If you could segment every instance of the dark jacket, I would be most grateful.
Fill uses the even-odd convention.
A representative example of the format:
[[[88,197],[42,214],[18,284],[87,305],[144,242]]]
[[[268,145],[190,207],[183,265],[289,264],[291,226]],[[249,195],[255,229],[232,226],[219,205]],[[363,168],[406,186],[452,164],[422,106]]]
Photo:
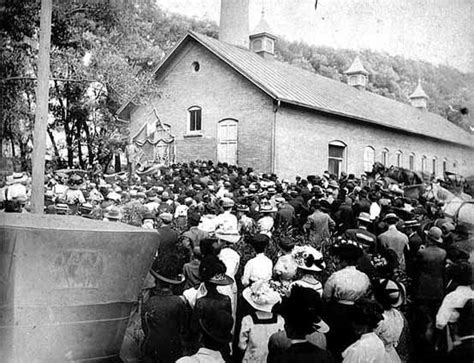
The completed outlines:
[[[158,248],[158,254],[164,253],[165,254],[175,252],[176,250],[178,238],[178,232],[174,230],[170,227],[166,226],[167,227],[162,227],[158,229],[158,239],[159,243]]]
[[[164,290],[159,292],[145,303],[142,310],[142,328],[145,334],[145,339],[143,345],[143,353],[146,358],[161,362],[174,362],[182,356],[182,335],[184,332],[187,319],[186,314],[186,306],[184,300],[178,296],[173,295],[170,290]]]
[[[414,279],[415,295],[416,299],[431,300],[442,300],[444,296],[445,283],[444,276],[446,255],[446,251],[440,247],[431,245],[419,251],[416,256],[415,261],[417,268],[417,272]]]

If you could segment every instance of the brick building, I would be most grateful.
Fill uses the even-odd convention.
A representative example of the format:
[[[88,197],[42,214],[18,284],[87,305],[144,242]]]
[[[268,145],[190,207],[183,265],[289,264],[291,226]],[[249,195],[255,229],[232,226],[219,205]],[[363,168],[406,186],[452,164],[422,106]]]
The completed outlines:
[[[192,32],[187,33],[166,56],[156,69],[155,78],[160,90],[159,96],[148,105],[138,106],[129,101],[119,111],[119,118],[129,121],[132,141],[144,149],[142,157],[166,162],[202,159],[234,163],[244,167],[251,166],[259,172],[274,172],[284,177],[320,173],[325,169],[337,174],[344,171],[360,174],[370,169],[375,161],[439,175],[445,170],[467,175],[474,173],[474,144],[473,137],[447,120],[426,110],[427,96],[420,83],[410,98],[412,105],[401,103],[366,91],[367,73],[358,57],[347,71],[348,85],[273,59],[275,39],[263,17],[258,27],[247,37],[241,27],[248,27],[248,0],[223,0],[221,12],[221,31],[219,40]],[[246,19],[239,22],[238,15]]]

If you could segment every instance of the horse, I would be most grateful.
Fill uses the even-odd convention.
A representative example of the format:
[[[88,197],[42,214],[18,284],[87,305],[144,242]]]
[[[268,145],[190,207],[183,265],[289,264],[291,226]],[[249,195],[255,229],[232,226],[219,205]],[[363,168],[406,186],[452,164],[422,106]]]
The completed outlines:
[[[400,184],[407,185],[423,184],[423,179],[420,174],[411,170],[404,168],[391,165],[390,168],[386,168],[381,162],[374,162],[372,171],[369,175],[376,180],[382,178],[384,179],[387,178],[394,180]]]

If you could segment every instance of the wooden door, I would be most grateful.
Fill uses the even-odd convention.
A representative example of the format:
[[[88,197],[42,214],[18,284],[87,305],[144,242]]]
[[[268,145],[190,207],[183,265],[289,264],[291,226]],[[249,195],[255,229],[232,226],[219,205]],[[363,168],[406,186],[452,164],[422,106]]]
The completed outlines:
[[[219,122],[218,126],[217,149],[217,157],[219,162],[225,162],[229,164],[235,165],[237,164],[238,132],[238,122],[234,120],[227,119]]]

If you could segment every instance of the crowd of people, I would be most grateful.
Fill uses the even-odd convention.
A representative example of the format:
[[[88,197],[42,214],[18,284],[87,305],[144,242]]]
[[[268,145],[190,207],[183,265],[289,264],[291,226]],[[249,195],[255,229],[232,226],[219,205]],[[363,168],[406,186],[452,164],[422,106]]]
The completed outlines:
[[[325,172],[321,175],[296,176],[294,180],[279,179],[275,174],[257,174],[253,170],[209,161],[198,161],[163,167],[153,173],[105,175],[100,172],[91,173],[50,171],[45,180],[45,213],[72,214],[114,222],[120,221],[156,231],[156,254],[137,309],[135,324],[130,324],[125,341],[130,343],[123,353],[145,362],[443,362],[472,362],[474,358],[472,247],[472,230],[444,215],[442,204],[421,194],[415,198],[405,196],[402,188],[381,179],[370,179],[343,173],[338,177]],[[0,183],[0,208],[6,212],[23,212],[28,209],[29,179],[25,173],[14,173]]]

